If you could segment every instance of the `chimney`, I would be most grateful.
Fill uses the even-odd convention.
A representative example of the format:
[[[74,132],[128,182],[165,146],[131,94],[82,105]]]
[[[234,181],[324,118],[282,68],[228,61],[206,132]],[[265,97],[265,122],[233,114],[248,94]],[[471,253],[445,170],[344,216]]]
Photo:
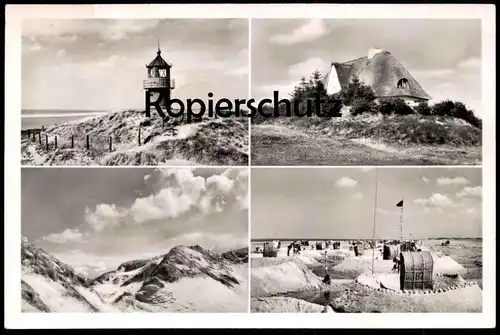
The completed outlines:
[[[378,48],[370,48],[368,52],[368,59],[371,59],[376,55],[383,52],[385,50]]]

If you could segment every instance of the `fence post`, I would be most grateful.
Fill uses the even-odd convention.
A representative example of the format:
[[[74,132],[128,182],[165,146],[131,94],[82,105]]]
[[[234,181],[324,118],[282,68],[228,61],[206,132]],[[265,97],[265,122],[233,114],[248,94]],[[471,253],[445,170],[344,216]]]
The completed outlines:
[[[141,129],[139,126],[138,137],[138,145],[141,146]]]
[[[72,135],[71,138],[71,147],[73,150],[74,146],[74,135]]]
[[[31,138],[31,134],[29,129],[27,131],[27,135],[29,141]]]
[[[86,147],[88,151],[90,148],[90,142],[89,135],[86,135]]]
[[[55,148],[57,148],[57,136],[55,136]]]
[[[109,150],[111,153],[112,149],[112,138],[110,135],[109,140]]]
[[[33,134],[33,142],[36,142],[36,135],[35,137],[36,133],[34,131]]]
[[[48,151],[49,147],[48,140],[48,135],[47,134],[45,135],[46,141],[46,148]]]
[[[41,134],[41,132],[38,132],[39,142],[40,145],[42,145]]]

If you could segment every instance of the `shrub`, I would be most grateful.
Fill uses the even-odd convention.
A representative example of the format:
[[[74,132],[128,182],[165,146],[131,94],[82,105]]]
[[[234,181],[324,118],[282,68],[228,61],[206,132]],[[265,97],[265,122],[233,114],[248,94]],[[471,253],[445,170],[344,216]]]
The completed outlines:
[[[426,101],[424,102],[420,102],[415,108],[415,112],[421,115],[426,116],[430,116],[432,111],[427,102]]]
[[[478,128],[482,129],[482,121],[474,115],[473,111],[469,109],[462,102],[456,101],[447,100],[440,102],[436,103],[431,109],[431,115],[437,116],[448,117],[456,118],[461,119]]]
[[[452,112],[455,106],[454,102],[450,100],[444,100],[446,101],[439,102],[435,104],[432,108],[431,113],[431,115],[438,116],[452,116],[453,112]]]
[[[350,103],[352,103],[351,114],[353,116],[357,116],[363,114],[368,114],[366,113],[372,114],[377,112],[376,104],[372,101],[362,98],[357,98]]]
[[[394,114],[399,115],[407,115],[414,114],[413,108],[408,105],[404,100],[397,98],[393,99],[381,101],[378,107],[378,112],[384,115],[390,115]]]
[[[308,100],[313,100],[310,104],[311,112],[311,116],[316,114],[316,99],[318,98],[325,102],[320,106],[323,114],[327,114],[332,117],[336,117],[341,116],[340,111],[342,105],[329,103],[329,101],[335,99],[340,100],[338,95],[329,96],[327,93],[322,80],[322,76],[319,71],[315,70],[307,81],[303,76],[298,85],[295,86],[294,90],[291,94],[291,100],[292,108],[294,111],[296,102],[299,102],[299,112],[301,115],[305,115],[308,109]],[[285,111],[281,111],[280,116],[285,115]]]
[[[355,102],[359,104],[359,100],[363,100],[367,102],[367,103],[374,102],[376,97],[371,87],[365,84],[356,77],[354,77],[347,87],[343,88],[340,93],[340,98],[343,104],[347,106],[354,106]]]

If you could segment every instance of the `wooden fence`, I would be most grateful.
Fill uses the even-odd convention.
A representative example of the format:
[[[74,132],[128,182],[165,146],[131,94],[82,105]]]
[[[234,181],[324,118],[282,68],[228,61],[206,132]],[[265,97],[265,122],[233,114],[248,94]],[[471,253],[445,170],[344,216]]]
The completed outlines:
[[[49,137],[44,128],[40,129],[29,129],[21,131],[21,136],[22,138],[26,136],[30,142],[35,143],[46,150],[57,149],[72,149],[80,147],[89,150],[94,149],[105,150],[111,152],[115,150],[113,139],[117,140],[115,136],[108,136],[107,140],[97,136],[93,137],[87,133],[82,139],[82,137],[73,135],[69,138],[62,138],[57,136],[57,135]],[[197,123],[201,122],[205,119],[211,119],[206,115],[199,117],[193,117],[188,121],[186,116],[184,113],[182,116],[176,119],[174,123],[170,123],[170,117],[162,118],[162,126],[164,127],[167,123],[173,126],[174,134],[176,133],[175,126],[185,123]],[[144,144],[144,140],[141,133],[141,126],[139,126],[137,138],[137,144],[140,146]],[[241,111],[242,115],[245,115],[246,111]],[[79,145],[78,140],[84,143]],[[147,119],[143,122],[149,122]]]
[[[27,130],[23,132],[27,137],[30,142],[35,143],[47,151],[53,149],[72,149],[80,147],[88,150],[95,149],[106,150],[110,152],[114,151],[113,136],[109,136],[105,140],[106,146],[103,148],[103,138],[98,136],[92,137],[91,135],[87,134],[83,137],[73,135],[69,138],[63,139],[59,136],[55,135],[50,137],[40,129],[34,130]],[[144,144],[144,140],[141,136],[141,128],[138,128],[137,143],[140,146]],[[99,138],[96,142],[95,138]],[[175,135],[175,128],[174,133]]]

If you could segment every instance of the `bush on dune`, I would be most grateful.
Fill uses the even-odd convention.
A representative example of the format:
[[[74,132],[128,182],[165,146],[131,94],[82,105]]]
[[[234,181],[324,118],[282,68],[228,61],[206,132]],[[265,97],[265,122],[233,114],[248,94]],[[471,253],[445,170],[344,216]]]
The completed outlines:
[[[362,98],[356,98],[352,100],[351,116],[356,116],[364,114],[375,114],[377,113],[377,109],[376,104],[372,101]]]
[[[393,144],[447,144],[451,145],[476,146],[481,145],[481,136],[482,122],[463,102],[447,100],[429,106],[427,102],[422,102],[413,108],[400,98],[385,99],[377,102],[372,88],[355,78],[335,96],[328,96],[316,70],[308,81],[303,77],[291,95],[292,105],[294,101],[320,96],[324,99],[338,99],[342,102],[338,107],[346,106],[350,108],[350,117],[335,118],[329,117],[285,117],[286,109],[284,104],[280,105],[279,110],[274,112],[274,106],[267,105],[264,111],[273,117],[263,117],[257,114],[252,120],[252,124],[273,123],[284,124],[308,129],[323,130],[325,134],[336,134],[351,138],[369,138]],[[300,113],[305,114],[306,107],[304,103],[299,105]],[[323,112],[330,107],[325,106]],[[338,108],[334,114],[339,112]]]
[[[432,106],[431,111],[431,115],[436,116],[441,116],[454,118],[463,120],[475,127],[482,129],[482,120],[476,117],[473,111],[467,108],[464,103],[457,101],[445,100],[437,103]]]
[[[430,116],[432,112],[432,111],[427,102],[420,102],[415,108],[415,112],[423,116]]]
[[[324,102],[319,107],[321,113],[334,117],[341,117],[340,109],[342,105],[332,101],[341,99],[339,95],[328,95],[325,88],[319,71],[315,70],[307,81],[303,76],[300,81],[295,87],[289,98],[289,109],[285,103],[280,103],[278,107],[271,104],[264,105],[263,111],[266,115],[265,117],[257,112],[251,120],[252,124],[270,124],[282,122],[301,122],[301,120],[308,118],[318,118],[324,121],[329,118],[320,118],[316,116],[317,110],[316,102],[318,99]],[[299,117],[297,114],[304,115]],[[288,121],[283,120],[288,118]]]
[[[201,125],[195,133],[187,138],[173,140],[159,140],[149,151],[116,152],[107,157],[103,164],[106,165],[127,165],[126,162],[134,162],[134,164],[151,165],[157,165],[172,159],[183,159],[203,164],[210,165],[216,162],[222,165],[245,165],[248,159],[248,155],[245,151],[248,144],[248,138],[242,130],[246,127],[234,120],[225,120],[222,122],[211,122]]]
[[[412,107],[410,107],[404,100],[397,98],[392,99],[383,100],[378,104],[377,109],[378,112],[383,115],[410,115],[415,113]]]
[[[366,85],[356,77],[354,77],[347,87],[343,88],[340,92],[339,97],[344,105],[349,106],[354,106],[355,102],[360,100],[368,103],[373,102],[376,100],[375,94],[370,86]]]
[[[356,117],[344,118],[337,119],[332,122],[320,124],[314,128],[308,127],[310,129],[325,134],[333,134],[352,139],[367,138],[391,144],[405,145],[412,144],[432,145],[441,144],[457,146],[476,146],[481,145],[482,138],[480,129],[450,118],[429,116],[431,117],[423,117],[415,114],[411,115],[391,115],[387,116],[368,114],[363,114]]]

